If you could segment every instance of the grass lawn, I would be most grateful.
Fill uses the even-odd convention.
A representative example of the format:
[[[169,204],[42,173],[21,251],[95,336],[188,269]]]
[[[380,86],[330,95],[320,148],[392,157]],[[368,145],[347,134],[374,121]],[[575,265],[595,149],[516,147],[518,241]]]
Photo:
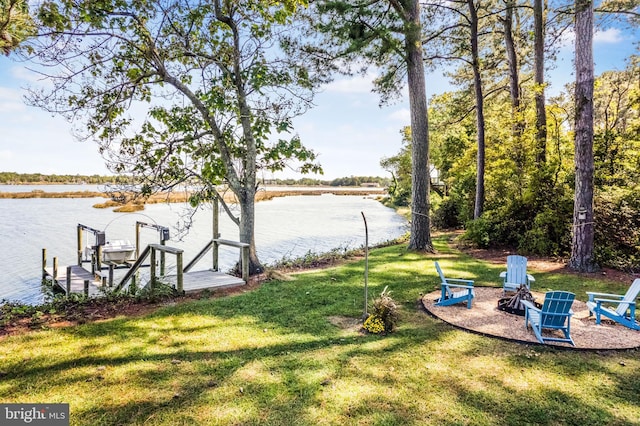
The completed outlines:
[[[479,261],[448,248],[444,235],[434,241],[438,254],[431,255],[409,252],[401,245],[372,250],[369,259],[369,294],[376,297],[387,285],[402,309],[398,330],[387,336],[367,335],[334,324],[334,318],[360,318],[363,310],[364,261],[353,262],[327,269],[296,274],[291,281],[269,281],[257,289],[232,296],[204,299],[162,307],[150,314],[5,337],[0,340],[0,403],[70,403],[72,425],[448,425],[546,424],[559,425],[640,425],[640,351],[583,352],[512,343],[459,331],[431,317],[419,308],[419,295],[437,289],[438,279],[432,262],[437,259],[448,275],[474,279],[477,285],[500,285],[498,274],[504,267]],[[534,290],[563,289],[575,292],[578,299],[586,300],[586,290],[624,292],[628,285],[550,273],[535,272]]]

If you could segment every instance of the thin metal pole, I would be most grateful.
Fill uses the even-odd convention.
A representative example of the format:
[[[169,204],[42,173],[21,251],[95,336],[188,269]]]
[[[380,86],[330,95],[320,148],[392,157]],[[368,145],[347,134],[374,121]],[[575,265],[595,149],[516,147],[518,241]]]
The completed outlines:
[[[364,286],[364,308],[363,319],[366,319],[368,316],[367,308],[368,296],[368,228],[366,218],[363,212],[361,212],[363,219],[365,227],[365,263]]]

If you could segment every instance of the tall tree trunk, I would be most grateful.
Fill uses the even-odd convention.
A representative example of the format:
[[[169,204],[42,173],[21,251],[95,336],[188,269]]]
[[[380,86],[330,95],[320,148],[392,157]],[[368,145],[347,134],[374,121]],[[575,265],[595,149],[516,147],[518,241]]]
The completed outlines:
[[[594,259],[594,237],[593,204],[594,172],[593,143],[593,118],[594,68],[592,47],[593,37],[593,5],[591,0],[576,0],[575,7],[576,11],[575,30],[576,39],[575,48],[576,80],[575,99],[576,104],[575,141],[575,187],[572,242],[572,249],[569,268],[583,272],[592,272],[598,269]]]
[[[485,163],[485,129],[483,93],[482,82],[480,71],[480,67],[478,41],[478,17],[475,5],[474,0],[467,0],[470,14],[472,63],[474,79],[474,88],[476,103],[477,133],[477,147],[478,145],[477,160],[476,193],[475,200],[474,219],[478,219],[482,214],[484,205],[485,193],[484,185]]]
[[[504,30],[505,46],[509,71],[509,83],[512,108],[513,126],[513,135],[516,142],[520,139],[525,128],[525,124],[521,115],[518,65],[518,61],[513,34],[513,18],[515,5],[514,0],[507,0],[506,4],[505,17],[503,21]]]
[[[433,251],[430,233],[429,199],[430,185],[428,122],[425,77],[423,59],[423,50],[421,40],[421,32],[420,9],[418,0],[412,0],[410,9],[408,13],[409,19],[407,23],[406,40],[408,82],[411,117],[412,145],[412,216],[409,249]]]
[[[540,166],[546,162],[547,120],[546,122],[545,93],[544,66],[545,57],[544,56],[545,29],[546,21],[543,0],[534,0],[534,73],[535,91],[536,123],[535,127],[536,131],[536,163]]]
[[[521,106],[521,98],[519,86],[518,60],[515,43],[513,36],[513,20],[515,4],[515,0],[507,0],[506,5],[505,16],[503,21],[505,45],[508,67],[509,82],[512,114],[512,135],[513,157],[516,164],[516,169],[518,174],[518,178],[521,182],[524,180],[525,168],[525,149],[521,139],[525,129],[525,124]]]
[[[239,236],[240,242],[249,244],[249,274],[252,275],[263,272],[263,268],[257,256],[255,240],[255,200],[255,184],[252,188],[247,185],[242,192],[242,196],[239,199],[241,212],[239,230]]]

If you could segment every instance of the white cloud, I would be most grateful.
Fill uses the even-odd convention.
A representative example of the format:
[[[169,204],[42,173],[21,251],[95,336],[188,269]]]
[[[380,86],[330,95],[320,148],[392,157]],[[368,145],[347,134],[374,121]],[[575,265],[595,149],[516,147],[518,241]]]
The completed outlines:
[[[607,44],[617,44],[625,41],[625,37],[620,29],[611,27],[605,30],[596,30],[594,33],[593,40],[594,44],[598,43]],[[563,33],[559,40],[559,44],[561,48],[574,47],[575,41],[575,33],[573,29],[569,29]]]
[[[373,86],[373,80],[378,76],[375,74],[370,72],[364,75],[361,75],[348,78],[343,78],[337,79],[326,85],[325,88],[326,92],[337,93],[356,94],[371,93]]]
[[[619,43],[625,41],[625,38],[619,28],[610,28],[603,31],[596,31],[594,34],[594,43],[601,43],[614,44]]]
[[[0,113],[7,113],[25,111],[25,106],[23,102],[22,103],[21,91],[4,87],[0,87]]]
[[[403,108],[393,112],[388,116],[390,120],[391,120],[405,124],[409,124],[410,122],[410,110],[407,108]]]

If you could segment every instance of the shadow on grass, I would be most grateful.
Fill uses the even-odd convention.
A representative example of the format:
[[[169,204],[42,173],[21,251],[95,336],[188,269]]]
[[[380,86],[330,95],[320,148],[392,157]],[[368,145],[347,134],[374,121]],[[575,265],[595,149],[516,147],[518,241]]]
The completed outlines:
[[[432,262],[438,259],[448,272],[495,285],[501,268],[451,253],[441,239],[437,241],[438,254],[415,253],[398,246],[376,250],[370,259],[369,294],[374,298],[387,285],[402,306],[400,327],[388,337],[365,335],[335,327],[326,319],[331,316],[361,317],[363,306],[363,261],[325,270],[298,274],[293,281],[264,283],[259,289],[233,296],[191,302],[164,308],[140,318],[122,318],[55,331],[58,340],[47,343],[40,333],[22,337],[22,345],[42,345],[43,354],[25,359],[13,357],[3,365],[1,399],[24,398],[45,387],[70,398],[73,391],[81,396],[72,409],[73,424],[248,424],[272,425],[351,424],[594,424],[630,424],[615,403],[634,401],[640,391],[637,352],[606,357],[595,354],[570,354],[504,342],[458,331],[415,309],[419,294],[435,290],[440,285]],[[593,381],[593,374],[607,380]]]

